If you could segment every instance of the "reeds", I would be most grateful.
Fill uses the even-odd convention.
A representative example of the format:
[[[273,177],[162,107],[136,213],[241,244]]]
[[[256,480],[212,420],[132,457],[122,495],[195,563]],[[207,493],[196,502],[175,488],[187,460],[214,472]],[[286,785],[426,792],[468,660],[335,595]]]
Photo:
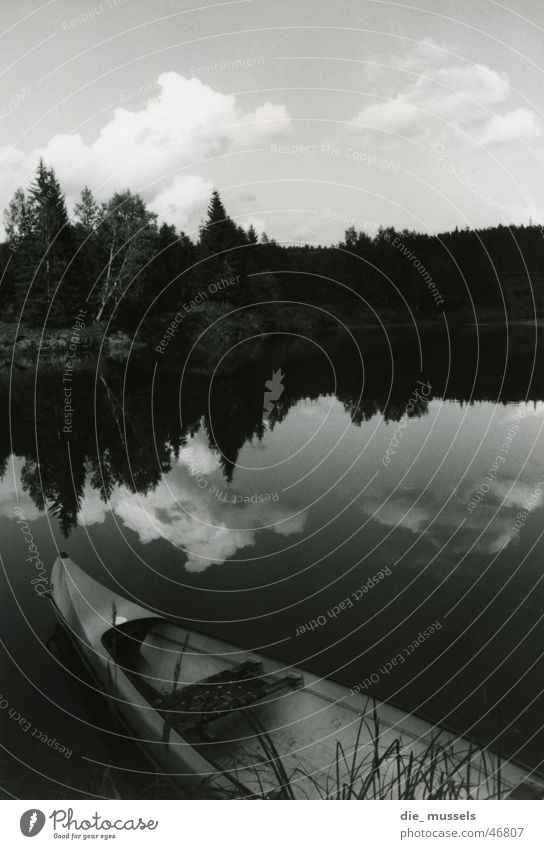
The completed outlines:
[[[254,717],[247,716],[260,748],[258,764],[238,770],[238,780],[259,788],[249,797],[267,799],[289,799],[314,798],[326,800],[435,800],[502,799],[507,791],[502,780],[499,758],[469,744],[463,750],[459,745],[444,738],[442,733],[433,734],[428,740],[412,741],[409,745],[400,735],[391,741],[389,732],[387,744],[383,739],[384,733],[375,707],[368,718],[367,714],[362,716],[349,751],[338,740],[333,763],[322,767],[318,773],[312,773],[299,766],[289,771],[285,758],[278,751],[270,735]]]
[[[197,799],[251,799],[392,800],[461,800],[506,798],[514,789],[504,783],[498,757],[470,745],[464,752],[450,742],[441,742],[439,733],[417,748],[413,744],[407,745],[400,736],[385,744],[383,740],[384,732],[374,709],[369,720],[363,715],[354,735],[354,743],[349,752],[337,741],[334,762],[321,768],[318,774],[308,772],[299,765],[291,768],[278,750],[269,732],[252,715],[248,715],[258,746],[256,765],[238,764],[233,760],[229,767],[202,781],[200,786],[185,787],[174,775],[135,772],[134,776],[124,770],[89,768],[78,792],[74,794],[79,782],[71,785],[69,795],[81,795],[100,798]],[[18,798],[40,798],[35,776],[18,783]]]
[[[183,660],[189,640],[189,632],[187,631],[181,651],[177,656],[174,668],[170,695],[174,697],[177,693],[181,672]],[[169,710],[164,720],[162,739],[162,743],[168,746],[172,725],[176,717],[176,710]],[[169,760],[170,749],[167,749],[167,760]]]

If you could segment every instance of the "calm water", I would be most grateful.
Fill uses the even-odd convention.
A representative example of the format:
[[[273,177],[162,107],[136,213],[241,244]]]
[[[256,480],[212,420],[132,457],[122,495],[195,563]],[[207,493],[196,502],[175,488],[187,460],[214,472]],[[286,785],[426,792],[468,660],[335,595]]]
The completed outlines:
[[[0,711],[5,746],[2,762],[18,796],[37,782],[53,795],[88,790],[93,761],[142,768],[117,736],[73,659],[50,653],[55,627],[48,601],[38,597],[30,582],[35,575],[14,510],[17,505],[27,518],[42,561],[50,567],[59,547],[110,587],[191,626],[299,664],[351,686],[372,678],[371,692],[535,765],[544,758],[541,697],[544,597],[541,536],[544,529],[544,390],[541,365],[523,332],[506,347],[502,337],[425,340],[421,347],[408,335],[393,346],[379,338],[356,352],[342,339],[319,348],[286,336],[253,346],[246,342],[217,365],[169,360],[128,368],[104,362],[96,373],[81,366],[74,376],[73,431],[63,435],[62,365],[18,374],[14,388],[4,381],[0,509],[3,594],[1,693],[28,721],[73,750],[69,759],[49,749]],[[265,384],[281,368],[284,388],[268,419],[262,416]],[[442,627],[394,666],[385,666],[437,619]],[[61,784],[43,782],[40,773]]]

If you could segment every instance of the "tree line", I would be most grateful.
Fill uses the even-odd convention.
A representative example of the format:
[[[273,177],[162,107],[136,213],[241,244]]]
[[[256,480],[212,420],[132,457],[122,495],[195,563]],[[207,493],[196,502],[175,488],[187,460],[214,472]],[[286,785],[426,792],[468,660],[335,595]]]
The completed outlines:
[[[142,198],[129,190],[114,193],[108,201],[100,203],[86,186],[69,218],[64,193],[53,169],[41,161],[28,191],[17,189],[4,214],[6,238],[0,246],[0,307],[3,322],[21,320],[29,326],[64,326],[83,304],[95,322],[108,322],[112,329],[132,330],[164,321],[200,288],[220,279],[236,277],[239,283],[218,292],[212,309],[246,307],[256,320],[273,312],[282,321],[289,317],[296,324],[304,304],[317,308],[318,324],[333,323],[339,315],[354,323],[375,319],[396,320],[440,318],[442,311],[453,317],[505,312],[529,318],[542,304],[543,283],[540,272],[544,258],[544,238],[541,226],[496,226],[481,230],[461,229],[434,235],[382,226],[374,236],[350,227],[341,242],[331,245],[289,245],[256,233],[254,226],[244,229],[229,216],[217,191],[212,194],[207,213],[195,240],[166,222],[161,224]],[[204,304],[198,312],[205,314],[213,305]]]

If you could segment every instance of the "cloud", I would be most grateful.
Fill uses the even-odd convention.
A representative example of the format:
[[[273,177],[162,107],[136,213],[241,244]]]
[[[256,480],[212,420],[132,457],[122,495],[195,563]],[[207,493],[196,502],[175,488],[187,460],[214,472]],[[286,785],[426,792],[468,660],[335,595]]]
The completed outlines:
[[[244,112],[237,103],[235,95],[217,92],[196,78],[189,79],[175,72],[166,72],[158,77],[158,91],[141,109],[116,108],[92,144],[87,144],[79,133],[59,134],[52,137],[47,144],[28,153],[15,148],[0,148],[0,191],[3,203],[7,203],[17,186],[27,184],[40,156],[54,168],[70,202],[76,198],[84,184],[88,184],[101,197],[106,197],[114,191],[128,187],[141,193],[161,215],[166,210],[170,212],[178,201],[184,207],[178,218],[184,223],[192,205],[199,204],[202,191],[207,191],[208,182],[190,172],[183,174],[176,173],[208,158],[242,149],[259,143],[268,136],[287,131],[290,127],[290,120],[285,106],[266,102],[250,112]]]
[[[510,92],[509,82],[505,75],[500,75],[484,65],[468,65],[464,66],[451,66],[433,71],[433,78],[423,76],[405,86],[404,90],[388,101],[368,105],[355,119],[355,123],[392,132],[402,132],[414,127],[418,131],[431,120],[440,119],[446,121],[455,120],[459,125],[482,117],[487,107],[504,100]]]
[[[542,136],[542,127],[539,119],[534,111],[524,108],[519,108],[505,114],[493,116],[480,128],[471,134],[480,145],[487,146],[518,140],[532,140]]]
[[[220,468],[220,462],[219,455],[211,450],[209,446],[206,444],[204,436],[200,432],[196,436],[192,438],[181,452],[177,462],[179,466],[183,466],[188,469],[197,468],[199,473],[208,475],[218,471]]]
[[[368,105],[354,118],[354,123],[366,128],[402,134],[413,137],[436,133],[436,122],[472,136],[475,142],[486,146],[504,143],[522,138],[533,139],[541,135],[541,123],[536,113],[526,108],[517,108],[502,114],[490,114],[490,110],[505,102],[512,94],[508,76],[480,63],[459,63],[459,58],[451,56],[445,46],[428,39],[410,49],[403,58],[393,57],[390,62],[396,69],[412,71],[420,75],[417,79],[403,80],[403,87],[390,99]]]
[[[286,108],[282,105],[275,105],[267,102],[242,118],[238,127],[232,128],[232,139],[243,145],[256,143],[272,134],[285,131],[290,128],[290,121]]]
[[[476,448],[480,436],[474,432],[474,440],[451,446],[457,463],[436,473],[436,453],[431,448],[419,454],[420,440],[415,437],[412,449],[406,444],[403,449],[406,461],[397,456],[398,476],[404,475],[409,464],[416,463],[408,478],[409,486],[398,486],[399,476],[376,478],[361,505],[364,516],[387,529],[396,529],[396,536],[419,536],[435,550],[445,551],[460,558],[470,551],[488,556],[496,554],[509,544],[515,545],[524,535],[516,527],[520,511],[532,512],[544,508],[544,461],[536,450],[528,457],[529,446],[537,444],[542,425],[544,404],[520,403],[488,412],[491,417],[486,434],[485,446]],[[513,420],[518,420],[519,428],[506,453],[499,453]],[[455,413],[451,407],[449,415],[455,415],[456,424],[462,424],[465,415],[460,407]],[[452,493],[451,476],[457,468],[460,478]],[[390,436],[384,428],[383,441],[379,446],[382,451]],[[417,428],[422,425],[421,420],[412,422],[411,427]],[[505,462],[493,466],[498,455]],[[433,564],[433,572],[440,564]],[[466,461],[473,455],[474,462]],[[490,473],[498,465],[498,471]]]
[[[170,185],[156,195],[149,205],[150,209],[158,214],[159,220],[175,225],[178,230],[186,228],[191,217],[191,213],[199,207],[202,213],[209,200],[210,193],[213,189],[213,182],[196,175],[189,175],[181,176],[177,175]]]
[[[525,482],[521,480],[506,477],[499,480],[493,481],[490,485],[490,492],[493,496],[496,504],[500,504],[504,508],[519,508],[526,507],[528,503],[532,503],[534,507],[541,506],[543,502],[543,498],[542,493],[536,491],[534,482]]]
[[[264,232],[266,232],[267,226],[266,220],[261,217],[250,214],[249,215],[237,216],[240,222],[244,229],[248,230],[251,225],[252,225],[257,234],[260,235]]]
[[[99,491],[91,486],[90,482],[87,480],[84,487],[84,491],[80,511],[78,515],[78,524],[88,526],[98,524],[103,524],[109,511],[109,507],[100,497]]]
[[[185,471],[179,469],[167,477],[153,492],[143,496],[137,496],[125,489],[112,500],[112,509],[125,525],[137,533],[142,543],[163,539],[183,549],[187,553],[186,570],[192,572],[202,572],[213,564],[222,564],[239,550],[255,545],[257,529],[265,527],[284,538],[303,531],[306,516],[305,512],[299,512],[295,506],[271,502],[252,504],[235,504],[222,501],[213,494],[210,484],[201,490]],[[236,490],[230,489],[230,495],[235,494]]]
[[[134,494],[124,486],[115,491],[107,504],[100,500],[97,492],[87,487],[79,519],[80,523],[88,526],[102,523],[110,510],[128,528],[137,533],[141,543],[145,544],[162,539],[183,550],[187,556],[185,567],[189,572],[202,572],[213,564],[220,565],[241,550],[255,545],[258,530],[266,529],[284,538],[303,531],[307,515],[293,502],[265,501],[250,503],[225,501],[222,497],[227,488],[220,472],[219,456],[206,445],[200,433],[190,441],[173,468],[153,491],[144,495]],[[239,494],[243,497],[254,493],[239,493],[231,486],[228,497]],[[217,496],[214,486],[220,490],[221,497]]]
[[[320,229],[319,223],[315,224],[306,222],[294,227],[293,232],[293,240],[296,241],[301,240],[311,244],[319,241]]]
[[[139,498],[126,490],[113,506],[114,513],[123,520],[124,525],[137,533],[141,543],[148,543],[154,540],[163,539],[183,549],[187,554],[186,570],[193,572],[203,571],[213,564],[221,564],[240,549],[254,544],[255,534],[251,531],[234,529],[214,514],[215,503],[209,495],[198,492],[194,485],[170,482],[161,483],[154,492]],[[207,496],[209,503],[204,500]]]
[[[419,534],[423,529],[432,519],[432,513],[428,507],[421,505],[413,505],[405,498],[398,498],[394,499],[390,499],[382,504],[378,505],[376,511],[370,514],[374,520],[385,526],[395,528],[400,527]],[[369,509],[365,509],[365,512],[369,513]]]
[[[364,514],[387,528],[402,529],[421,537],[437,551],[446,547],[454,554],[461,556],[470,550],[485,555],[495,554],[515,538],[514,526],[516,505],[522,496],[520,491],[517,497],[505,499],[498,514],[497,508],[501,500],[498,492],[488,498],[472,513],[467,513],[467,504],[473,492],[465,484],[447,505],[439,510],[434,494],[428,490],[410,495],[401,492],[392,496],[380,503],[378,495],[368,500],[363,509]],[[452,529],[457,529],[453,538]]]

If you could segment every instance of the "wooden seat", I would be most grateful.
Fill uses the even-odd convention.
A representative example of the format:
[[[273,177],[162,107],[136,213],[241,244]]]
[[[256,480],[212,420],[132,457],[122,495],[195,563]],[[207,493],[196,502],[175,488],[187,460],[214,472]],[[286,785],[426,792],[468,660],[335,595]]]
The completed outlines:
[[[171,725],[181,732],[186,732],[197,728],[205,733],[209,723],[234,711],[248,707],[274,692],[301,686],[303,676],[289,675],[279,677],[263,675],[263,666],[261,661],[246,661],[200,681],[186,686],[176,692],[162,696],[154,700],[154,705],[159,712],[174,713],[170,718]]]

